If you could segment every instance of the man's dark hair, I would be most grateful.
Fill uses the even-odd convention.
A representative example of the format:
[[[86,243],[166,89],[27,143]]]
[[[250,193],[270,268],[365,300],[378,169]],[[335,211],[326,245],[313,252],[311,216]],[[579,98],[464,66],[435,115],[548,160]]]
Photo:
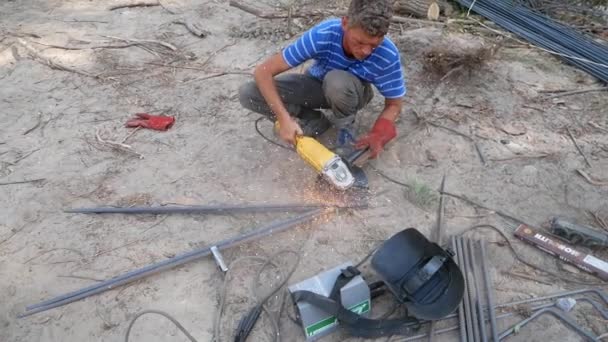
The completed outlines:
[[[349,26],[353,27],[355,26],[360,27],[369,35],[377,37],[387,35],[390,24],[390,19],[393,14],[392,1],[384,0],[352,0],[348,10],[347,16],[349,20]]]

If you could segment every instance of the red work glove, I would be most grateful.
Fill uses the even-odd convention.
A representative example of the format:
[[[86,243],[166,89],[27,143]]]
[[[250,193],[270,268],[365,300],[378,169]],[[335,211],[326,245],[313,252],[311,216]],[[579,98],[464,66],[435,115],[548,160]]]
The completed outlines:
[[[175,120],[174,117],[152,115],[145,113],[137,113],[136,116],[138,118],[133,118],[127,121],[126,126],[129,127],[140,127],[152,129],[162,131],[169,129],[173,124]]]
[[[371,131],[366,135],[360,139],[355,143],[355,147],[358,149],[369,147],[371,152],[370,158],[376,158],[386,144],[391,140],[396,137],[396,130],[395,126],[393,122],[387,119],[383,118],[379,118],[375,123]]]

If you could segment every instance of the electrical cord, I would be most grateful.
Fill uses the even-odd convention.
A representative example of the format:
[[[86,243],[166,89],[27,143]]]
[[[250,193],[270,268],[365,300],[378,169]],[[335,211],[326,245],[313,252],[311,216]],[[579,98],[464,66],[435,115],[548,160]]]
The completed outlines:
[[[157,310],[144,310],[146,311],[139,312],[131,321],[127,329],[125,336],[125,342],[129,342],[130,333],[133,326],[137,319],[146,314],[157,314],[162,316],[168,319],[192,342],[198,342],[177,320],[167,313],[163,311]]]
[[[268,258],[252,256],[241,257],[233,261],[228,267],[229,271],[225,274],[220,298],[219,309],[214,320],[213,338],[212,341],[216,342],[220,342],[221,338],[220,333],[220,327],[221,319],[224,310],[228,286],[230,279],[231,271],[235,265],[248,260],[261,262],[262,264],[254,281],[254,296],[256,296],[256,305],[242,320],[248,320],[248,316],[253,314],[257,310],[261,309],[268,316],[273,328],[273,341],[277,341],[280,334],[278,320],[267,307],[266,304],[287,282],[295,271],[300,259],[300,253],[292,250],[284,250],[274,254]],[[274,286],[267,294],[261,295],[257,289],[262,288],[260,285],[260,278],[264,270],[271,265],[280,270],[282,269],[273,262],[280,254],[290,253],[296,256],[296,260],[293,265],[285,274],[281,273],[282,278],[279,284]],[[284,296],[281,296],[280,303],[277,305],[279,309],[279,317],[283,306]],[[256,322],[249,322],[254,324]]]
[[[282,295],[277,305],[278,309],[278,317],[274,316],[271,311],[266,305],[275,294],[282,289],[295,271],[300,259],[300,253],[290,250],[282,250],[268,258],[253,256],[242,257],[235,260],[229,265],[229,271],[225,273],[220,300],[219,310],[214,320],[213,337],[213,341],[220,342],[220,325],[221,317],[225,307],[226,296],[230,273],[235,265],[244,261],[257,261],[262,263],[254,281],[254,294],[256,298],[256,308],[260,308],[268,317],[272,325],[273,331],[273,341],[278,341],[280,333],[278,320],[284,307],[285,295]],[[169,314],[163,311],[157,310],[145,310],[137,314],[130,322],[125,335],[125,342],[129,342],[131,330],[136,321],[142,316],[146,314],[158,314],[168,319],[192,342],[198,342],[188,331],[185,327]],[[265,269],[271,265],[279,270],[281,279],[280,283],[271,288],[266,294],[260,294],[259,289],[263,288],[260,282],[261,275]],[[296,256],[295,264],[284,273],[280,266],[274,263],[273,260],[279,260],[278,256],[288,253]]]
[[[254,124],[256,132],[265,140],[270,143],[276,146],[280,147],[284,149],[293,151],[294,149],[279,143],[269,138],[262,133],[259,127],[259,122],[265,119],[271,122],[273,122],[268,118],[269,117],[263,116],[256,119]]]

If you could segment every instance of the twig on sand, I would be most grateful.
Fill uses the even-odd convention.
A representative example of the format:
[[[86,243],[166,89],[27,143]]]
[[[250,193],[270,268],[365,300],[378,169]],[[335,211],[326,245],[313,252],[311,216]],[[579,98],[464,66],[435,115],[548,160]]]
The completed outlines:
[[[145,44],[147,43],[160,45],[172,51],[176,51],[179,49],[173,45],[169,43],[163,41],[155,40],[145,40],[130,38],[125,38],[113,36],[110,36],[102,35],[102,37],[118,40],[120,40],[126,42],[131,42],[141,44]]]
[[[158,6],[160,5],[159,1],[153,0],[151,1],[134,1],[136,2],[129,1],[120,3],[109,7],[108,10],[112,11],[113,10],[125,8],[142,7],[147,7]]]
[[[420,115],[414,108],[413,112],[417,119],[424,124],[428,124],[437,128],[443,129],[457,135],[462,137],[469,141],[472,145],[473,144],[480,159],[480,160],[485,167],[486,163],[486,159],[482,152],[480,147],[476,140],[470,136],[457,130],[438,124],[428,120]]]
[[[133,130],[126,136],[125,137],[121,142],[122,144],[126,143],[126,141],[138,131],[142,128],[141,127],[140,125]]]
[[[54,61],[48,58],[43,56],[26,41],[22,38],[18,38],[17,41],[27,50],[30,57],[39,62],[53,69],[57,70],[66,71],[78,74],[84,76],[95,78],[101,78],[97,75],[94,75],[87,72],[75,69]]]
[[[567,131],[567,132],[574,145],[580,154],[584,159],[587,166],[591,167],[591,165],[588,159],[578,144],[572,132],[568,126]]]
[[[592,185],[601,186],[608,186],[608,181],[603,181],[597,180],[592,177],[584,171],[580,169],[575,170]]]
[[[201,68],[203,68],[218,54],[229,47],[234,46],[236,43],[236,41],[227,44],[210,54],[200,65]]]
[[[145,158],[144,157],[143,155],[134,150],[132,146],[122,143],[108,140],[104,140],[100,135],[100,134],[99,130],[96,130],[96,137],[98,142],[102,144],[110,147],[116,150],[127,152],[133,154],[137,156],[141,159]]]
[[[491,161],[498,162],[508,161],[518,159],[543,159],[554,155],[550,153],[540,153],[542,154],[532,155],[516,155],[511,157],[501,158],[494,158],[490,159]]]
[[[4,240],[0,241],[0,245],[1,245],[6,242],[12,238],[17,234],[23,230],[27,225],[27,223],[23,225],[18,229],[16,229],[12,230],[12,234],[5,238]]]
[[[42,148],[37,148],[23,155],[17,159],[11,162],[6,162],[12,165],[16,165],[16,164],[30,156],[34,153],[40,150]]]
[[[39,112],[38,119],[37,123],[32,127],[26,130],[23,134],[24,135],[26,135],[30,133],[40,126],[40,125],[42,121],[42,114],[43,113]]]
[[[524,224],[532,227],[534,226],[518,218],[503,211],[494,209],[481,204],[472,200],[465,196],[452,193],[445,191],[441,192],[441,193],[451,197],[456,198],[468,203],[473,206],[487,210],[496,214],[500,216],[511,220],[520,224]]]
[[[0,183],[0,186],[12,185],[17,184],[22,184],[38,182],[46,180],[45,178],[38,178],[40,179],[35,179],[25,180],[19,181],[5,182]]]
[[[84,256],[80,251],[70,248],[54,248],[40,253],[23,262],[23,264],[26,264],[42,256],[52,252],[60,250],[72,252],[79,255],[82,258],[84,258]]]
[[[608,87],[596,87],[592,88],[589,88],[577,90],[561,92],[550,96],[543,97],[542,99],[545,100],[561,97],[592,92],[595,92],[604,91],[608,90]]]
[[[591,120],[588,124],[593,127],[601,131],[608,133],[608,129],[603,127],[596,123],[592,121]]]
[[[593,212],[589,210],[587,212],[589,213],[602,229],[608,231],[608,224],[604,218],[603,219],[599,212]]]
[[[200,38],[202,38],[206,37],[209,33],[209,32],[203,29],[200,24],[189,20],[184,20],[180,19],[176,20],[175,20],[171,23],[184,26],[191,33],[196,36]]]
[[[552,283],[548,282],[549,281],[542,280],[535,276],[532,276],[514,272],[510,271],[505,271],[504,273],[511,276],[522,278],[528,280],[537,282],[548,285],[552,285]]]
[[[72,275],[59,275],[56,277],[63,278],[70,278],[84,280],[89,280],[99,282],[103,281],[103,279],[99,279],[95,278],[82,276]]]
[[[251,73],[250,72],[242,71],[225,71],[223,72],[222,72],[206,75],[200,78],[194,79],[191,81],[200,81],[210,79],[227,75],[251,75]]]

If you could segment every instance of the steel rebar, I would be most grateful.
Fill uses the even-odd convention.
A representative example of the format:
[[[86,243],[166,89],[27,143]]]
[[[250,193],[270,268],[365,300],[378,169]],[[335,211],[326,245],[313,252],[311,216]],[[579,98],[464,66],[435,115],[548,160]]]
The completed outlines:
[[[608,57],[608,47],[595,41],[592,36],[586,35],[579,31],[558,22],[545,15],[541,14],[513,1],[495,0],[456,0],[462,5],[492,21],[502,28],[515,34],[531,43],[555,54],[567,62],[591,74],[604,82],[608,82],[608,68],[606,64]]]
[[[516,324],[512,327],[506,330],[500,334],[499,339],[503,339],[510,335],[530,322],[541,316],[545,314],[550,314],[561,320],[563,322],[568,326],[574,330],[580,335],[585,337],[591,341],[597,341],[597,337],[585,330],[580,327],[572,318],[563,311],[552,307],[541,309],[535,312],[529,317]]]
[[[495,308],[493,289],[492,282],[489,274],[489,270],[487,266],[487,256],[486,249],[484,241],[479,241],[480,246],[481,258],[481,264],[484,281],[487,292],[486,291],[488,307],[488,313],[490,322],[492,337],[493,342],[499,342]]]
[[[289,219],[273,222],[261,228],[239,236],[225,240],[215,244],[170,258],[126,273],[110,279],[73,292],[58,296],[54,298],[26,307],[26,311],[18,317],[25,317],[37,313],[68,304],[81,299],[110,290],[114,288],[157,273],[189,262],[211,254],[211,247],[215,246],[220,250],[229,248],[256,239],[286,230],[299,224],[309,221],[325,211],[322,209],[314,209]]]
[[[460,341],[462,342],[467,342],[466,328],[464,310],[463,303],[461,302],[458,308],[458,315],[460,331]],[[456,242],[456,238],[457,237],[453,236],[451,238],[452,248],[455,254],[457,251]],[[460,265],[458,261],[458,265]]]
[[[96,214],[109,213],[138,214],[159,214],[182,213],[216,214],[239,213],[279,212],[304,212],[316,209],[326,208],[349,209],[353,208],[357,209],[366,207],[366,205],[361,204],[342,206],[334,206],[326,204],[257,204],[229,205],[225,204],[213,205],[200,205],[186,206],[172,205],[152,207],[114,207],[108,206],[104,207],[84,208],[77,208],[65,210],[66,213],[92,213]]]
[[[462,238],[458,237],[456,240],[457,248],[457,254],[459,261],[459,265],[465,281],[465,290],[463,300],[465,317],[465,321],[467,336],[467,341],[474,342],[473,325],[472,307],[471,306],[469,288],[467,276],[467,269],[465,260],[464,250],[462,242]]]
[[[470,253],[468,251],[468,239],[462,238],[462,242],[463,246],[465,262],[464,263],[466,266],[466,273],[465,277],[466,281],[466,290],[468,294],[469,305],[471,309],[472,323],[474,342],[480,342],[479,320],[476,307],[474,295],[474,281],[471,281],[472,274]]]
[[[471,271],[473,280],[473,287],[475,295],[475,300],[478,319],[475,323],[479,325],[480,338],[482,342],[487,342],[487,336],[485,326],[485,320],[484,309],[482,305],[483,296],[481,295],[480,286],[478,280],[478,272],[476,252],[476,244],[474,240],[468,239],[469,258]]]
[[[586,288],[588,289],[583,289],[568,291],[540,297],[537,297],[500,304],[495,306],[495,308],[499,308],[516,305],[522,304],[526,304],[540,301],[558,298],[563,297],[571,296],[584,293],[594,293],[600,297],[604,303],[608,305],[608,295],[599,289],[593,288]]]

